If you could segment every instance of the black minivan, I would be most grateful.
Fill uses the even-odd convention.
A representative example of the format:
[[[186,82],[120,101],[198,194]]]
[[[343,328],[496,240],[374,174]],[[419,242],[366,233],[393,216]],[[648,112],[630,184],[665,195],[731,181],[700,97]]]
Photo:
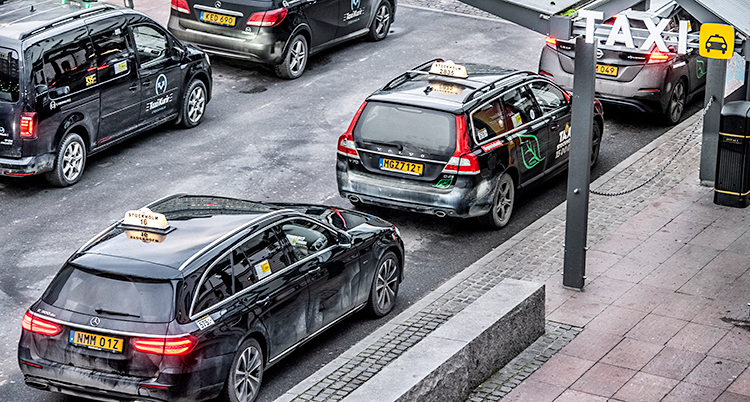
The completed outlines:
[[[80,181],[88,156],[162,123],[175,120],[185,127],[194,127],[200,123],[211,94],[211,68],[207,55],[199,49],[179,42],[159,24],[142,13],[105,3],[73,2],[62,0],[16,0],[0,5],[0,176],[20,177],[44,173],[51,185],[68,186]]]

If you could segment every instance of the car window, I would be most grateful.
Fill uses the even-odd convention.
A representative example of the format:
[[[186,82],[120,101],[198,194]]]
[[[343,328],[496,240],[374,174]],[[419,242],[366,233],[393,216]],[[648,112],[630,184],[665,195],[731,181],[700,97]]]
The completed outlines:
[[[133,27],[133,35],[137,51],[141,65],[146,65],[155,64],[164,60],[167,58],[168,39],[164,33],[150,26],[143,25]]]
[[[98,71],[100,82],[124,75],[133,67],[128,59],[131,54],[131,52],[127,37],[122,28],[116,28],[91,37],[97,57]]]
[[[550,83],[542,81],[534,81],[529,86],[540,108],[543,115],[556,110],[566,105],[567,103],[566,99],[562,91],[558,88]]]
[[[529,91],[525,86],[514,89],[504,94],[501,98],[504,105],[504,109],[510,129],[514,129],[535,119],[541,117],[541,113],[536,106],[531,98]]]
[[[507,125],[505,119],[505,113],[503,113],[503,107],[500,99],[496,99],[473,112],[471,119],[474,129],[477,142],[483,142],[486,140],[499,135],[507,131]]]
[[[218,303],[234,294],[234,280],[230,257],[231,256],[227,255],[214,264],[204,278],[198,290],[198,295],[192,312],[200,312]]]
[[[0,47],[0,101],[5,101],[16,102],[19,98],[19,57],[16,51],[9,49]]]
[[[85,39],[73,44],[53,49],[44,56],[44,75],[47,81],[47,84],[50,89],[61,89],[62,91],[58,93],[51,92],[49,96],[62,95],[69,93],[73,93],[98,83],[96,71],[90,69],[94,64],[94,53],[89,39]]]
[[[270,229],[255,235],[233,250],[232,254],[234,274],[237,280],[236,283],[238,292],[288,266],[290,262],[274,230]]]
[[[299,219],[282,224],[282,231],[291,245],[295,257],[300,260],[305,258],[335,244],[336,237],[331,231],[315,223],[303,219]]]

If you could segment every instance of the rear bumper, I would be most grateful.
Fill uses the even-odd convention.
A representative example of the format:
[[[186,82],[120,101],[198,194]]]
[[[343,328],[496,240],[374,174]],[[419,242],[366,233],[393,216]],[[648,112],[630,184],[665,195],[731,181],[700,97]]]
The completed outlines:
[[[2,158],[0,156],[0,175],[11,177],[20,177],[33,175],[42,173],[53,170],[54,164],[55,154],[45,154],[41,155],[21,158],[20,159]]]
[[[493,188],[490,181],[483,179],[479,176],[458,176],[454,184],[448,189],[435,188],[428,184],[419,184],[409,181],[385,176],[352,171],[348,169],[346,159],[340,156],[337,165],[337,183],[340,195],[354,202],[358,201],[366,204],[413,212],[442,216],[465,218],[475,217],[487,214],[490,210]]]

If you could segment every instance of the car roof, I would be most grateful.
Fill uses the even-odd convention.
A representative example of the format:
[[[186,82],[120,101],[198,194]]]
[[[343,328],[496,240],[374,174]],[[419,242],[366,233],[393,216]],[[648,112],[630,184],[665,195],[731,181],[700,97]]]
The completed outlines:
[[[446,111],[453,113],[460,113],[486,94],[521,81],[526,77],[537,77],[535,73],[490,65],[471,63],[461,63],[466,69],[468,76],[463,78],[433,74],[429,72],[430,66],[434,61],[442,62],[442,59],[437,59],[421,65],[400,75],[369,96],[367,101],[380,101],[404,104]]]
[[[69,262],[91,268],[143,277],[176,278],[183,276],[179,270],[183,264],[202,254],[203,250],[218,240],[230,236],[249,224],[283,209],[277,206],[232,198],[183,194],[169,197],[147,206],[152,212],[164,214],[170,228],[162,230],[134,227],[119,221],[83,246]]]
[[[0,37],[11,39],[22,39],[49,28],[56,28],[63,25],[74,22],[82,18],[112,10],[119,9],[115,5],[105,3],[64,0],[16,0],[0,4]]]

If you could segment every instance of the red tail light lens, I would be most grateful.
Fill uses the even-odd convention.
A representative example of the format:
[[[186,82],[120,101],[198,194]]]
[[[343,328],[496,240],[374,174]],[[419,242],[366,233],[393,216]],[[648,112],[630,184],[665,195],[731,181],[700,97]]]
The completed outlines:
[[[347,131],[339,137],[337,152],[340,154],[354,158],[359,159],[359,157],[353,138],[353,132],[355,125],[368,102],[364,102],[360,107],[356,113]]]
[[[49,336],[54,336],[62,332],[62,327],[54,323],[40,318],[33,315],[27,311],[23,318],[22,325],[23,329],[31,332]]]
[[[444,168],[442,172],[447,174],[474,175],[478,174],[480,170],[477,157],[471,151],[469,147],[469,140],[466,119],[465,115],[456,116],[456,129],[457,141],[456,150]]]
[[[667,54],[662,53],[658,51],[654,51],[649,55],[648,62],[649,63],[660,63],[665,62],[671,57]]]
[[[550,37],[549,36],[545,38],[545,40],[546,44],[551,46],[554,47],[555,47],[557,43],[556,42],[556,38]]]
[[[171,0],[171,8],[181,13],[190,14],[189,4],[188,6],[187,0]]]
[[[29,140],[37,138],[36,128],[37,124],[37,114],[34,112],[22,112],[20,119],[20,137],[24,139],[29,139]]]
[[[274,27],[279,25],[285,18],[288,12],[287,8],[279,8],[279,9],[262,12],[258,12],[251,15],[248,19],[246,23],[247,26],[265,27]]]
[[[140,338],[132,340],[132,344],[135,349],[140,352],[153,354],[174,356],[179,355],[184,355],[192,351],[199,341],[193,335],[186,335],[188,336],[175,338]]]

